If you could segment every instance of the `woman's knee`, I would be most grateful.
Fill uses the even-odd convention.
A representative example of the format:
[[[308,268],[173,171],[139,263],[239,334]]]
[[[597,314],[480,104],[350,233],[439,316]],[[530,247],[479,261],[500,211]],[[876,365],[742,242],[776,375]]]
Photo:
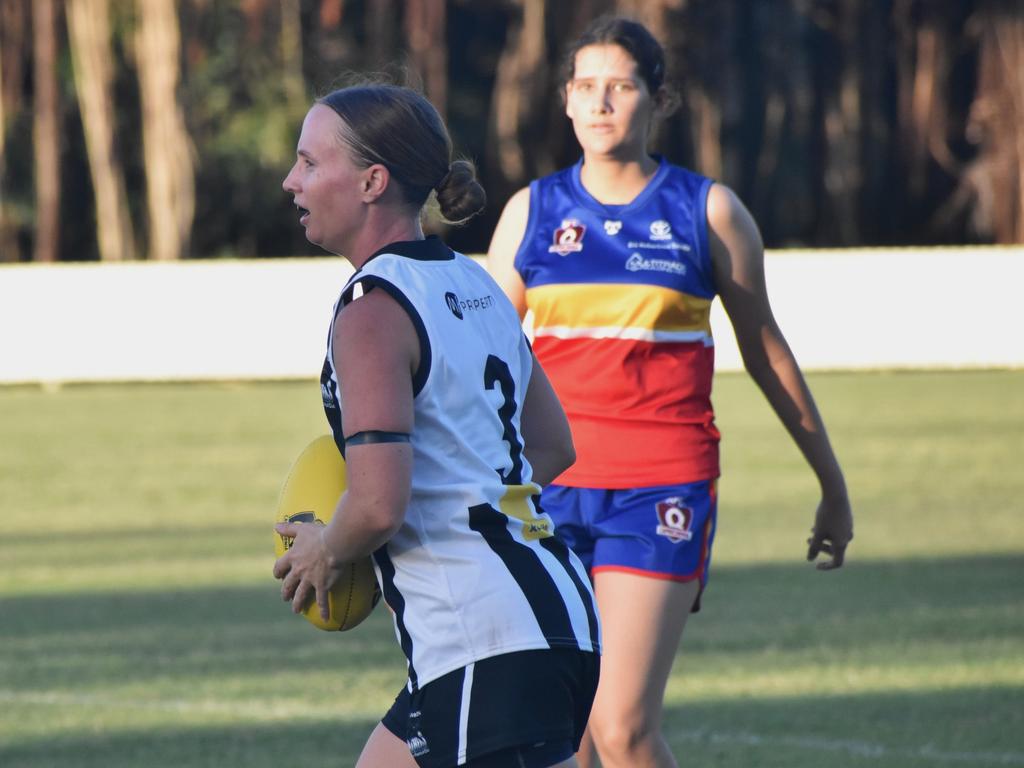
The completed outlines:
[[[612,756],[643,755],[656,751],[656,745],[660,736],[660,728],[656,717],[645,717],[638,713],[631,716],[619,717],[614,716],[592,717],[589,723],[590,730],[599,753],[603,756]]]

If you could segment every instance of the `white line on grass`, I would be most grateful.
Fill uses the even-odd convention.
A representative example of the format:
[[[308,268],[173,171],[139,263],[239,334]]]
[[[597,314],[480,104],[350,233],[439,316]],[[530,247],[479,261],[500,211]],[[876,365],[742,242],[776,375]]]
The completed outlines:
[[[897,748],[862,741],[788,736],[764,736],[748,732],[727,732],[700,729],[688,731],[672,731],[669,735],[670,739],[692,742],[703,742],[728,746],[737,745],[774,747],[783,746],[818,751],[845,753],[869,759],[898,758],[917,758],[946,763],[967,763],[973,765],[1024,765],[1024,753],[1013,752],[965,751],[943,751],[928,743],[916,748],[903,747]]]

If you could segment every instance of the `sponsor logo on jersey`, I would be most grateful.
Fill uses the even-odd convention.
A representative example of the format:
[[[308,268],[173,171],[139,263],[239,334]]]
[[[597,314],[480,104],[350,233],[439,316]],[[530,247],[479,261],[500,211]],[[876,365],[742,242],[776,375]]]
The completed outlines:
[[[468,311],[476,311],[488,309],[495,305],[493,295],[487,295],[464,300],[460,298],[452,292],[446,292],[445,297],[446,303],[451,312],[460,320],[464,319],[464,313]]]
[[[582,242],[586,229],[580,222],[574,219],[565,219],[560,227],[556,229],[553,236],[553,243],[548,250],[564,256],[569,253],[581,251],[583,247]]]
[[[670,497],[655,504],[658,523],[656,530],[657,534],[664,536],[674,543],[692,540],[691,526],[693,518],[693,510],[685,505],[681,497]]]
[[[603,226],[606,234],[613,236],[618,234],[622,227],[622,222],[618,220],[605,220]]]
[[[445,300],[450,311],[460,320],[464,319],[460,304],[461,303],[456,294],[449,292],[445,292]]]
[[[522,535],[525,540],[531,541],[548,538],[554,535],[554,525],[549,516],[536,508],[535,502],[530,500],[539,493],[539,487],[532,483],[527,485],[511,485],[505,486],[505,492],[500,500],[499,505],[501,512],[510,518],[522,521]]]
[[[681,262],[669,259],[647,258],[638,253],[633,252],[627,259],[625,263],[625,268],[629,271],[633,272],[642,271],[654,271],[663,272],[680,275],[685,275],[687,271],[686,265]]]
[[[664,220],[656,220],[651,223],[649,228],[650,232],[650,238],[657,241],[668,240],[672,238],[670,223]]]
[[[626,246],[631,249],[647,249],[690,252],[692,249],[689,244],[675,241],[660,242],[640,241],[629,241]]]

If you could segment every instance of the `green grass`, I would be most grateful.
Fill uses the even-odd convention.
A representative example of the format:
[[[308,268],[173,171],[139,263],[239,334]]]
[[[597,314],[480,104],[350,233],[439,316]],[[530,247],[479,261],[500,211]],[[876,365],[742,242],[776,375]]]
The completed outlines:
[[[0,388],[0,487],[5,531],[0,583],[0,766],[212,766],[351,765],[368,733],[403,681],[403,662],[384,609],[351,634],[321,634],[285,611],[272,578],[271,520],[278,486],[291,459],[311,437],[325,430],[315,382],[277,384],[74,386],[51,392],[29,387]],[[702,612],[692,619],[667,692],[666,732],[683,766],[819,766],[1024,766],[1024,371],[824,374],[809,379],[847,474],[856,513],[856,535],[844,570],[820,574],[802,560],[816,499],[814,478],[755,388],[741,375],[719,375],[715,392],[724,442],[719,525],[712,576]]]

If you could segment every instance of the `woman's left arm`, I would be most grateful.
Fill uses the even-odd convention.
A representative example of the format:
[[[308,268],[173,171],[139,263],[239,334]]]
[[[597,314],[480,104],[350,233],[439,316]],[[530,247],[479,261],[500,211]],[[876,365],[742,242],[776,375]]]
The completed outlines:
[[[760,234],[752,216],[731,189],[715,183],[709,192],[707,206],[708,233],[717,290],[731,321],[746,369],[764,394],[817,476],[823,494],[816,513],[807,558],[813,561],[821,551],[830,556],[829,560],[818,563],[818,568],[826,570],[843,565],[846,547],[853,536],[852,513],[844,477],[827,435],[824,425],[798,364],[773,315],[767,293],[764,270],[764,251]]]
[[[295,537],[291,549],[275,563],[274,576],[283,580],[282,596],[299,613],[314,593],[323,618],[328,618],[327,594],[343,565],[368,556],[392,537],[402,524],[411,495],[412,451],[410,442],[372,442],[346,446],[347,488],[339,501],[333,517],[326,527],[282,524],[275,527],[278,533]],[[409,435],[414,427],[412,377],[419,364],[419,342],[411,319],[395,300],[383,290],[372,290],[339,311],[334,330],[334,368],[338,371],[346,439],[360,432],[383,432]]]

